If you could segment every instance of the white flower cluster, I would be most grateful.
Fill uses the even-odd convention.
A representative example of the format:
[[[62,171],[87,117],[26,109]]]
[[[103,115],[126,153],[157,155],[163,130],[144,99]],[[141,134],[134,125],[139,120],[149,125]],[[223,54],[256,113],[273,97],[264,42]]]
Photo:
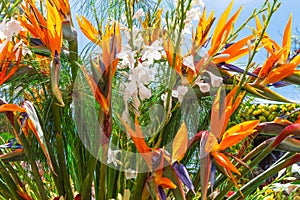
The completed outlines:
[[[23,29],[20,22],[12,18],[8,21],[7,21],[5,17],[2,22],[0,24],[0,52],[2,52],[4,48],[7,44],[8,42],[12,42],[13,40],[13,36],[17,35],[19,32],[23,30]],[[27,54],[31,54],[31,52],[28,48],[24,43],[22,39],[20,41],[16,43],[13,50],[15,53],[16,59],[19,58],[21,52],[23,56]],[[22,49],[22,52],[21,51],[20,49]]]
[[[155,81],[155,61],[161,60],[164,55],[163,41],[159,39],[146,46],[143,37],[143,33],[148,30],[139,29],[134,25],[131,30],[123,25],[122,29],[128,42],[122,47],[121,52],[116,55],[120,60],[118,67],[120,69],[128,69],[122,71],[122,75],[126,76],[128,81],[123,84],[123,99],[125,103],[125,110],[122,115],[123,120],[127,121],[129,119],[128,102],[131,101],[133,106],[138,110],[140,106],[140,101],[150,98],[152,94],[149,85]],[[194,20],[199,20],[202,11],[205,5],[203,0],[192,0],[191,7],[187,14],[185,21],[185,29],[184,33],[190,33],[192,25],[193,27]],[[222,82],[222,78],[207,70],[203,72],[207,74],[209,81],[204,81],[202,76],[199,75],[192,86],[197,85],[202,93],[206,93],[210,91],[210,87],[219,87]],[[172,97],[177,99],[181,104],[188,90],[188,88],[183,81],[183,85],[177,86],[172,90]],[[196,73],[195,63],[193,55],[187,54],[189,55],[183,57],[182,64],[191,70]],[[144,10],[140,9],[134,13],[132,20],[141,20],[141,18],[145,16]],[[164,102],[166,99],[166,94],[163,94],[161,98]],[[203,55],[200,57],[205,57],[208,55]]]
[[[8,41],[12,41],[12,39],[14,35],[19,33],[22,29],[20,22],[14,19],[9,19],[11,20],[7,21],[4,18],[0,25],[0,39],[1,41],[5,40]]]
[[[186,16],[186,18],[184,22],[185,24],[184,28],[183,33],[187,34],[191,34],[191,29],[193,26],[193,20],[197,20],[198,21],[200,19],[201,11],[205,6],[203,0],[193,0],[191,4],[191,9],[187,11]]]
[[[162,58],[161,52],[163,51],[162,42],[161,40],[155,40],[152,44],[148,45],[145,44],[143,39],[142,34],[145,30],[141,30],[135,26],[130,30],[124,26],[123,30],[128,43],[122,47],[121,52],[117,54],[117,58],[121,59],[118,66],[119,69],[124,69],[129,68],[128,72],[123,72],[128,79],[128,83],[124,83],[124,94],[125,110],[122,117],[126,119],[124,115],[128,115],[128,109],[127,105],[129,100],[131,99],[135,108],[139,108],[140,102],[151,97],[151,91],[148,87],[149,84],[155,80],[155,75],[154,71],[155,69],[153,66],[154,62]],[[138,19],[145,15],[142,9],[139,9],[134,15],[132,19]]]

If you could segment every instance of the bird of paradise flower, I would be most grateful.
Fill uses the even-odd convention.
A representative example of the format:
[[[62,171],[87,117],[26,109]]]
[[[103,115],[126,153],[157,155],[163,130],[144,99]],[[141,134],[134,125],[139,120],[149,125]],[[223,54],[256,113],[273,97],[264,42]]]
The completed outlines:
[[[41,12],[37,9],[35,5],[32,1],[28,0],[22,7],[24,11],[24,15],[19,18],[20,23],[21,21],[22,26],[26,28],[31,34],[34,38],[39,38],[44,45],[50,50],[52,61],[50,65],[51,85],[53,95],[55,96],[58,102],[62,107],[64,104],[60,90],[58,84],[60,64],[60,56],[62,45],[62,38],[63,40],[62,31],[62,18],[59,12],[55,6],[51,4],[49,0],[46,1],[47,15],[47,19],[45,19]]]
[[[226,156],[224,153],[226,149],[231,147],[237,144],[245,138],[256,131],[255,128],[259,123],[259,120],[247,121],[234,126],[226,130],[230,117],[238,107],[244,96],[245,91],[238,95],[236,99],[234,99],[237,91],[238,91],[238,86],[235,86],[222,102],[221,90],[219,89],[216,95],[212,108],[211,115],[210,130],[203,131],[202,136],[200,143],[200,156],[201,162],[200,166],[201,180],[201,198],[206,199],[207,194],[207,190],[209,181],[211,181],[211,188],[213,185],[213,179],[215,171],[210,169],[214,169],[212,166],[211,160],[214,159],[218,165],[224,168],[229,177],[234,183],[238,188],[238,185],[232,173],[233,172],[240,175],[239,171],[234,165]]]
[[[149,147],[144,139],[137,117],[135,119],[135,130],[131,129],[131,127],[125,122],[121,120],[127,131],[130,135],[138,151],[144,159],[146,163],[149,170],[154,173],[148,178],[149,185],[153,180],[154,193],[152,193],[153,197],[164,200],[167,198],[164,191],[165,188],[174,189],[178,188],[182,196],[184,196],[181,184],[178,184],[180,181],[186,185],[188,189],[194,191],[194,186],[184,165],[180,163],[186,153],[188,149],[188,134],[186,126],[184,122],[183,122],[176,135],[173,141],[172,146],[172,152],[171,156],[167,151],[161,148],[153,148]],[[164,172],[167,167],[171,167],[171,170],[175,172],[172,177],[167,177]],[[176,180],[176,185],[171,179]],[[152,191],[152,188],[148,190]]]
[[[300,63],[300,55],[298,54],[290,58],[291,38],[292,19],[292,15],[290,15],[289,19],[286,25],[282,41],[282,47],[276,42],[269,37],[266,32],[263,36],[262,43],[264,47],[270,55],[266,60],[263,65],[255,70],[258,75],[256,82],[262,85],[274,84],[284,79],[293,74],[297,71],[296,68]],[[256,34],[259,35],[261,34],[262,25],[257,16],[256,18],[256,27],[257,29]]]
[[[81,16],[82,17],[77,16],[77,18],[80,28],[86,37],[96,44],[100,47],[102,51],[102,55],[97,57],[96,61],[91,58],[91,65],[93,76],[88,73],[87,69],[81,66],[82,72],[83,72],[92,91],[98,103],[100,104],[103,116],[104,123],[103,127],[103,131],[107,139],[103,139],[102,143],[108,143],[111,132],[111,100],[112,84],[112,80],[116,71],[117,65],[119,60],[115,55],[120,52],[121,48],[121,41],[120,28],[119,23],[107,24],[103,33],[100,29],[99,32],[85,17]]]

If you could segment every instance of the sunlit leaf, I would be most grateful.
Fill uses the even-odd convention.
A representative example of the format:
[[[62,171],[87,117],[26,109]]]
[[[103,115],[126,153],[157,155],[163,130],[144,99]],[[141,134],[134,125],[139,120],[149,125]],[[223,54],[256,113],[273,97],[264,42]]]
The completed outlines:
[[[172,159],[178,161],[180,161],[184,156],[187,150],[188,144],[188,132],[185,123],[183,122],[176,135],[173,141],[172,146]]]

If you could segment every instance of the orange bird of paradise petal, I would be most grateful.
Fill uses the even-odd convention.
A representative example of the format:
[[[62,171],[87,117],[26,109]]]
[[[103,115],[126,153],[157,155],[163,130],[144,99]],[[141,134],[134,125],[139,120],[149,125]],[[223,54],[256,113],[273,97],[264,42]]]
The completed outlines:
[[[208,55],[213,56],[220,47],[221,46],[225,43],[232,29],[232,25],[237,19],[242,9],[242,7],[241,6],[232,17],[226,22],[227,19],[231,10],[233,3],[233,1],[232,1],[224,12],[219,20],[212,37],[212,41],[210,50],[208,51]]]
[[[210,124],[211,132],[219,139],[223,138],[222,137],[223,132],[224,133],[230,118],[233,112],[237,109],[243,98],[245,94],[245,91],[241,93],[237,96],[235,100],[234,99],[236,93],[238,89],[238,86],[235,86],[228,94],[225,98],[225,100],[221,99],[221,87],[218,91],[214,100],[211,113],[211,120]]]
[[[274,83],[279,81],[293,74],[295,70],[298,65],[297,63],[289,63],[287,64],[283,64],[276,68],[272,70],[269,74],[261,83],[262,85],[266,85],[270,83]]]
[[[185,79],[190,83],[192,82],[195,76],[195,71],[194,71],[183,64],[183,59],[181,55],[180,48],[177,50],[175,50],[175,47],[173,42],[168,33],[164,33],[164,44],[163,42],[164,49],[166,53],[167,59],[170,67],[174,68],[177,73],[184,79]],[[198,64],[197,69],[199,69],[199,65]]]
[[[25,13],[25,16],[19,18],[20,23],[21,21],[22,26],[26,28],[34,37],[39,37],[42,42],[51,52],[52,59],[53,58],[60,54],[62,45],[62,20],[57,9],[47,1],[46,3],[47,11],[47,21],[44,17],[36,7],[34,3],[28,0],[26,5],[21,5]],[[29,11],[31,7],[31,12]]]
[[[138,122],[137,117],[135,119],[135,126],[136,130],[135,131],[131,129],[131,127],[124,121],[119,117],[121,121],[122,122],[134,143],[138,151],[144,159],[149,169],[152,169],[151,150],[151,149],[147,144],[144,139],[142,133],[140,126]]]
[[[278,43],[277,43],[269,37],[267,33],[265,32],[263,37],[262,39],[262,43],[263,45],[269,53],[274,53],[274,50],[277,51],[281,49]],[[255,17],[256,23],[256,30],[257,28],[256,34],[259,38],[260,37],[263,29],[263,27],[258,17],[258,16]]]
[[[235,172],[236,173],[239,175],[241,175],[239,171],[238,170],[224,154],[216,151],[217,152],[211,152],[211,154],[215,159],[218,164],[226,169],[226,170]]]
[[[54,4],[58,11],[62,13],[61,14],[65,17],[68,17],[66,16],[70,15],[70,5],[68,1],[69,0],[49,0],[49,2]]]
[[[283,59],[284,61],[288,60],[289,54],[291,47],[291,33],[292,19],[292,15],[290,15],[289,19],[286,25],[283,37],[282,44],[282,48],[284,48]]]
[[[224,33],[220,32],[223,30],[225,24],[233,5],[233,1],[231,1],[231,2],[222,14],[217,24],[214,32],[212,37],[211,48],[209,52],[209,55],[212,55],[213,51],[214,53],[218,45],[216,44],[220,44],[221,41],[217,41],[218,36]]]
[[[102,36],[101,44],[102,50],[102,63],[104,64],[105,70],[106,68],[105,73],[111,72],[110,76],[114,75],[116,71],[116,67],[118,63],[118,58],[116,58],[116,54],[120,52],[121,48],[121,39],[120,28],[118,23],[115,23],[111,25],[107,24],[106,27],[105,32]]]
[[[46,5],[47,7],[47,22],[48,44],[48,48],[50,49],[53,59],[56,55],[56,54],[60,55],[62,44],[62,37],[63,39],[62,32],[62,20],[57,9],[47,1]]]
[[[88,39],[94,43],[98,45],[100,45],[101,35],[102,37],[102,32],[97,30],[90,22],[90,21],[85,18],[84,16],[80,16],[76,15],[76,18],[78,22],[79,26],[81,30]]]
[[[19,54],[19,56],[16,60],[15,56],[17,49],[18,51],[17,47],[14,51],[14,46],[12,42],[10,41],[8,41],[4,46],[0,54],[0,60],[2,61],[2,65],[0,67],[1,68],[0,73],[0,85],[1,85],[14,75],[19,68],[19,66],[21,59],[22,54]],[[11,65],[12,61],[17,61],[16,64]]]
[[[216,137],[216,138],[220,138],[223,128],[225,120],[225,107],[224,103],[221,98],[221,90],[219,89],[215,97],[212,108],[211,113],[210,127],[211,131]]]
[[[171,40],[169,35],[167,34],[169,33],[165,33],[164,36],[164,43],[163,41],[164,50],[165,50],[168,62],[171,67],[174,67],[175,71],[179,74],[182,75],[182,70],[181,68],[183,64],[183,59],[182,59],[180,51],[178,49],[178,52],[175,52],[175,46],[173,41]],[[175,59],[174,57],[175,55]]]
[[[142,23],[142,21],[139,17],[139,20],[144,30],[148,30],[143,34],[144,43],[149,46],[156,40],[158,40],[161,32],[161,19],[162,9],[159,9],[156,13],[152,23],[150,21],[150,17],[151,19],[150,13],[147,13],[144,21]]]
[[[155,177],[155,179],[154,179],[157,186],[163,186],[161,187],[166,188],[175,189],[177,187],[171,180],[166,177]]]
[[[229,56],[227,57],[218,57],[213,59],[213,62],[216,63],[227,62],[231,62],[239,58],[244,55],[248,52],[248,47],[244,48],[243,48],[247,43],[247,42],[253,38],[253,37],[254,36],[250,35],[233,44],[227,48],[227,49],[222,52],[222,54],[226,54]]]
[[[267,76],[267,75],[271,70],[275,63],[279,60],[281,56],[284,52],[285,51],[278,51],[280,52],[276,52],[271,55],[265,62],[261,68],[258,75],[261,78],[263,78]]]
[[[26,109],[24,108],[22,108],[14,104],[4,104],[0,106],[0,112],[26,112]]]
[[[32,103],[28,101],[24,101],[22,107],[21,107],[14,104],[4,104],[0,106],[0,112],[16,112],[27,113],[28,116],[24,122],[24,124],[21,124],[22,130],[24,132],[25,136],[28,136],[29,130],[29,129],[33,132],[37,139],[46,157],[52,171],[55,173],[50,156],[47,146],[45,144],[44,138],[44,134],[42,130],[34,107]]]
[[[192,36],[193,40],[193,46],[192,51],[193,49],[192,55],[194,55],[194,53],[199,51],[199,50],[205,43],[208,39],[209,35],[208,34],[210,30],[215,19],[214,14],[214,12],[211,12],[210,16],[206,19],[206,9],[204,9],[204,10],[198,24],[195,35]]]
[[[255,120],[253,121],[247,121],[234,126],[229,129],[223,134],[223,138],[220,143],[219,146],[219,150],[224,150],[229,147],[231,147],[239,143],[240,142],[249,135],[255,132],[255,127],[259,124],[259,120]]]
[[[231,172],[233,172],[240,175],[240,172],[222,152],[227,149],[237,144],[252,133],[256,132],[255,127],[259,124],[259,120],[247,121],[240,124],[234,126],[225,131],[231,115],[238,107],[243,98],[245,92],[241,93],[235,98],[238,87],[236,85],[226,97],[222,99],[221,94],[221,89],[219,89],[215,98],[212,109],[211,118],[211,122],[210,126],[211,132],[205,133],[206,142],[203,147],[206,154],[210,154],[215,160],[217,164],[225,168],[233,182],[238,188],[237,182]],[[208,163],[204,168],[203,173],[205,172],[210,173]],[[202,181],[202,186],[208,184],[208,178]],[[204,190],[202,194],[206,195],[206,190]],[[205,157],[209,160],[209,155]],[[202,150],[199,152],[203,152],[203,149]]]
[[[82,70],[92,91],[97,101],[100,105],[103,112],[105,113],[109,113],[109,105],[108,101],[104,96],[97,85],[97,84],[92,77],[93,76],[90,76],[85,68],[81,66],[81,70]]]
[[[119,60],[115,55],[121,51],[122,39],[120,31],[120,27],[119,23],[116,22],[111,25],[109,24],[106,25],[104,34],[100,30],[98,31],[85,17],[81,16],[82,17],[76,16],[78,22],[81,30],[87,38],[97,45],[102,48],[102,55],[101,62],[104,66],[105,70],[104,71],[105,75],[108,75],[110,78],[115,74],[117,65]]]
[[[157,186],[161,186],[162,188],[166,188],[175,189],[177,187],[171,180],[166,177],[163,177],[163,171],[165,155],[165,152],[163,150],[159,152],[163,155],[161,155],[160,162],[158,167],[157,170],[154,171],[154,179],[155,183]]]

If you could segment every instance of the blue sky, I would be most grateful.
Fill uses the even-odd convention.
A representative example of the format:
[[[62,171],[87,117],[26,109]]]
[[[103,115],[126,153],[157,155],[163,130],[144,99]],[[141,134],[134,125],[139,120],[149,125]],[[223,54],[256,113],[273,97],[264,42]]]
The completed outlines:
[[[298,28],[300,32],[300,0],[281,0],[281,5],[280,7],[273,16],[271,20],[271,23],[267,31],[270,36],[281,45],[282,36],[284,29],[290,14],[292,13],[293,17],[293,21],[292,26],[293,34],[297,34],[300,35],[300,33],[295,31]],[[240,6],[244,6],[244,7],[238,19],[237,23],[238,25],[244,22],[251,14],[254,9],[261,6],[266,0],[235,0],[231,13],[232,15]],[[218,20],[223,12],[231,1],[232,0],[204,0],[209,14],[213,9],[215,12],[216,20]],[[251,30],[248,28],[246,28],[241,32],[240,37],[243,37],[251,34]],[[79,34],[79,40],[85,43],[87,41],[82,34]],[[249,25],[252,26],[256,26],[253,20]],[[74,0],[70,0],[71,5],[74,4]],[[77,22],[75,21],[76,28],[78,28]],[[274,0],[269,0],[272,2]]]

